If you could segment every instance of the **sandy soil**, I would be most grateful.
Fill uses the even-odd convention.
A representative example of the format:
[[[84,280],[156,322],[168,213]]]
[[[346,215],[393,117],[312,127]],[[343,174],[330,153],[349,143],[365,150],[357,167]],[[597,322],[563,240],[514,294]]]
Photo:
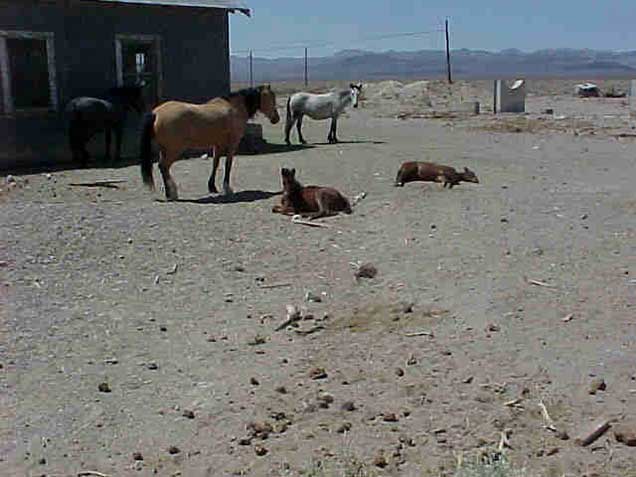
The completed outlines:
[[[2,475],[67,476],[91,469],[111,476],[324,475],[351,475],[453,476],[458,457],[496,451],[504,432],[512,448],[504,450],[514,465],[534,476],[636,476],[636,451],[616,441],[612,429],[586,449],[575,444],[577,435],[599,419],[622,421],[636,418],[636,141],[613,134],[634,128],[623,99],[582,100],[544,93],[529,98],[530,115],[395,119],[415,101],[369,100],[340,121],[340,145],[325,145],[328,123],[306,121],[307,148],[283,148],[281,127],[264,126],[273,148],[268,154],[240,157],[235,164],[234,197],[207,196],[210,161],[198,158],[178,163],[174,169],[182,201],[166,204],[142,188],[137,165],[16,176],[17,185],[2,191],[2,341],[0,345]],[[304,227],[270,212],[280,188],[279,168],[295,167],[302,182],[335,186],[349,196],[368,194],[351,215],[322,220],[329,228]],[[427,159],[475,170],[482,182],[445,190],[434,184],[391,185],[401,161]],[[278,332],[288,303],[300,306],[306,320]],[[354,264],[367,261],[378,267],[376,278],[354,280]],[[70,184],[122,178],[113,187],[83,187]],[[435,94],[421,114],[452,102]],[[558,432],[546,431],[540,403],[546,406]],[[590,387],[596,378],[604,379],[607,389],[590,394]],[[564,119],[540,114],[548,106]],[[548,127],[525,127],[539,120]],[[322,301],[306,301],[307,291]]]

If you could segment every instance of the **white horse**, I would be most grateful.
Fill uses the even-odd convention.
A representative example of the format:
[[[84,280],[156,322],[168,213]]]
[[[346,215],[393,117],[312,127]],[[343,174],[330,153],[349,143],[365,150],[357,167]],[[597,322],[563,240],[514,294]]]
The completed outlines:
[[[301,132],[303,115],[306,115],[315,120],[323,120],[331,118],[331,125],[327,140],[330,144],[338,142],[336,132],[338,116],[350,105],[357,109],[359,97],[362,89],[362,84],[355,84],[351,83],[349,89],[322,94],[315,94],[303,92],[299,92],[290,96],[287,102],[287,115],[285,129],[285,141],[290,146],[290,132],[295,122],[297,125],[298,137],[301,144],[306,144]]]

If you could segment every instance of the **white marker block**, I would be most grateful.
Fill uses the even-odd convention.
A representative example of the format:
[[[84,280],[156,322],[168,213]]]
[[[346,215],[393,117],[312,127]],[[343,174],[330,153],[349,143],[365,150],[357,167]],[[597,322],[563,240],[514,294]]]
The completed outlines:
[[[496,80],[495,83],[494,93],[495,97],[494,106],[496,113],[525,113],[526,85],[525,80],[519,79],[509,86],[504,80]]]

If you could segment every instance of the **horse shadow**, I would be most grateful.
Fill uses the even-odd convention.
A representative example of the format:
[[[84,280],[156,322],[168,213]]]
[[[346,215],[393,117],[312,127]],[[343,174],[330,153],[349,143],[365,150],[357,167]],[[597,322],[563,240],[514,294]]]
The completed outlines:
[[[320,146],[338,145],[355,144],[366,144],[379,145],[386,144],[386,141],[372,140],[350,140],[340,141],[340,139],[337,143],[321,142],[317,143],[313,143],[313,145]]]
[[[282,191],[275,192],[256,190],[245,190],[226,195],[219,195],[209,196],[198,199],[178,199],[177,202],[203,205],[216,204],[226,204],[247,203],[265,200],[282,194]]]
[[[240,150],[236,155],[243,156],[255,156],[271,154],[275,154],[293,152],[301,150],[310,149],[314,148],[314,145],[302,144],[286,145],[288,144],[275,144],[266,142],[253,151],[245,150]]]

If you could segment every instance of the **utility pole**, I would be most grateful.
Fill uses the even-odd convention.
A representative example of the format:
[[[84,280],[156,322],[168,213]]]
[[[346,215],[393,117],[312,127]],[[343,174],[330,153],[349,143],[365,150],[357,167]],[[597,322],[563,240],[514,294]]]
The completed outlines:
[[[253,54],[251,48],[249,51],[249,81],[250,87],[254,87],[253,74]]]
[[[308,49],[306,46],[304,49],[304,84],[306,88],[308,85]]]
[[[449,31],[449,22],[446,18],[445,25],[446,50],[447,69],[448,77],[448,83],[451,84],[453,83],[452,79],[451,66],[450,52]]]

